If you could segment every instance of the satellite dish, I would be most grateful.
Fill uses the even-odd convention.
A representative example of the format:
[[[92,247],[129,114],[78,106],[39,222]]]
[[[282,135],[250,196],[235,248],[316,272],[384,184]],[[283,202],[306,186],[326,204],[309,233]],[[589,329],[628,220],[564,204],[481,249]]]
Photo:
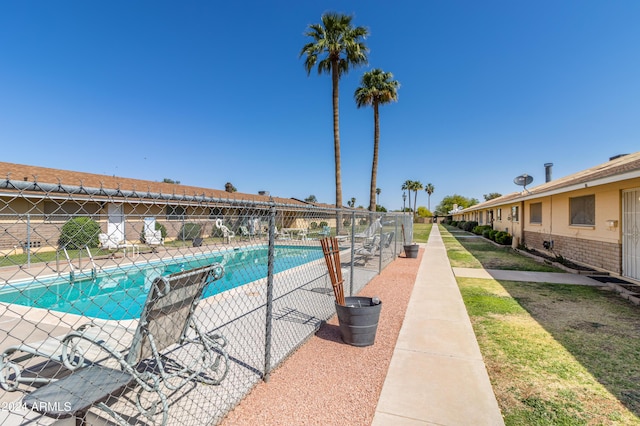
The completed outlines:
[[[533,182],[533,177],[527,174],[523,174],[514,178],[514,182],[516,185],[523,186],[523,189],[526,190],[526,186]]]

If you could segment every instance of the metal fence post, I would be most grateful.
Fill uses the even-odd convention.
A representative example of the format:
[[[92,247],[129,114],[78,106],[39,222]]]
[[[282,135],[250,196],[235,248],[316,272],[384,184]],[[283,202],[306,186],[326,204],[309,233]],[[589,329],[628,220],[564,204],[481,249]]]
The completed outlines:
[[[274,263],[275,229],[275,218],[276,212],[275,207],[271,207],[269,213],[269,235],[267,271],[267,288],[266,303],[265,334],[265,355],[264,374],[263,381],[268,382],[270,374],[271,354],[272,332],[273,308],[273,283]]]
[[[351,233],[351,249],[350,272],[350,291],[349,295],[353,297],[354,291],[354,268],[355,246],[355,211],[353,211],[351,217],[351,222],[352,226]]]
[[[31,214],[27,213],[27,231],[26,238],[25,247],[27,254],[27,267],[30,267],[31,255],[31,232],[30,215]]]
[[[384,246],[383,240],[382,223],[379,231],[380,242],[379,249],[379,267],[378,274],[380,274],[382,270],[382,268],[383,262],[382,262]],[[375,219],[378,220],[378,219],[382,222],[382,218],[381,216]]]
[[[392,242],[393,243],[393,247],[392,258],[394,259],[398,256],[399,256],[397,249],[397,242],[399,238],[398,226],[398,222],[397,218],[394,218],[394,238]]]

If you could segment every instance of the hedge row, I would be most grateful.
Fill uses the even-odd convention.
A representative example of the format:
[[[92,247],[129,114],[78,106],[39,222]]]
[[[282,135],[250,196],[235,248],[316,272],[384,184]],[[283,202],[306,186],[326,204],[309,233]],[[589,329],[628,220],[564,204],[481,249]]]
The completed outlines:
[[[480,235],[497,243],[503,245],[512,245],[512,237],[508,232],[494,230],[490,225],[478,225],[478,222],[474,221],[452,221],[451,225],[459,228],[465,231]]]

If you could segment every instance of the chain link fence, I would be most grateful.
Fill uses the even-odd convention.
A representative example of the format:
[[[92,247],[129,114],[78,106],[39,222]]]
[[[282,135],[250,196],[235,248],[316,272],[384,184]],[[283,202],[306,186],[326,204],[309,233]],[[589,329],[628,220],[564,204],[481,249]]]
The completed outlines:
[[[28,190],[7,179],[0,194],[0,322],[0,425],[65,423],[82,415],[89,424],[216,424],[261,381],[335,314],[334,296],[320,244],[322,238],[335,235],[340,242],[345,294],[355,295],[402,251],[403,242],[412,240],[411,216],[324,208],[281,203],[140,194],[53,185]],[[113,371],[124,373],[114,380]]]

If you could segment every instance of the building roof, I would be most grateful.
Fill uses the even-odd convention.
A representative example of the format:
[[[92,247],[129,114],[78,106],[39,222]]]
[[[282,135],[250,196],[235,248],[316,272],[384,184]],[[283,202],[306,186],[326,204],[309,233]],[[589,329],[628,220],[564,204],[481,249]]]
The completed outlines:
[[[525,194],[527,198],[534,198],[531,196],[545,196],[554,193],[566,192],[577,189],[577,186],[585,187],[589,187],[632,178],[640,177],[640,152],[619,156],[597,166],[542,184],[531,189]]]
[[[537,198],[570,191],[587,187],[591,187],[624,180],[636,178],[640,178],[640,152],[614,157],[606,162],[585,170],[557,179],[549,181],[525,191],[508,194],[467,208],[460,212],[465,212],[487,208],[496,205],[506,204],[512,202]]]
[[[0,162],[0,190],[11,192],[22,190],[38,192],[48,192],[45,188],[67,188],[58,192],[69,192],[68,188],[79,188],[78,194],[91,192],[97,190],[120,193],[127,193],[131,196],[136,195],[140,198],[147,198],[146,196],[152,194],[158,195],[163,194],[163,199],[183,199],[191,197],[201,199],[220,199],[230,202],[240,202],[271,203],[302,207],[308,204],[291,198],[272,197],[268,195],[251,194],[236,192],[230,193],[223,190],[152,181],[105,175],[34,166]]]
[[[523,194],[519,192],[516,192],[508,194],[474,205],[460,211],[466,211],[486,208],[490,207],[494,205],[501,205],[506,204],[510,202],[517,201]]]

